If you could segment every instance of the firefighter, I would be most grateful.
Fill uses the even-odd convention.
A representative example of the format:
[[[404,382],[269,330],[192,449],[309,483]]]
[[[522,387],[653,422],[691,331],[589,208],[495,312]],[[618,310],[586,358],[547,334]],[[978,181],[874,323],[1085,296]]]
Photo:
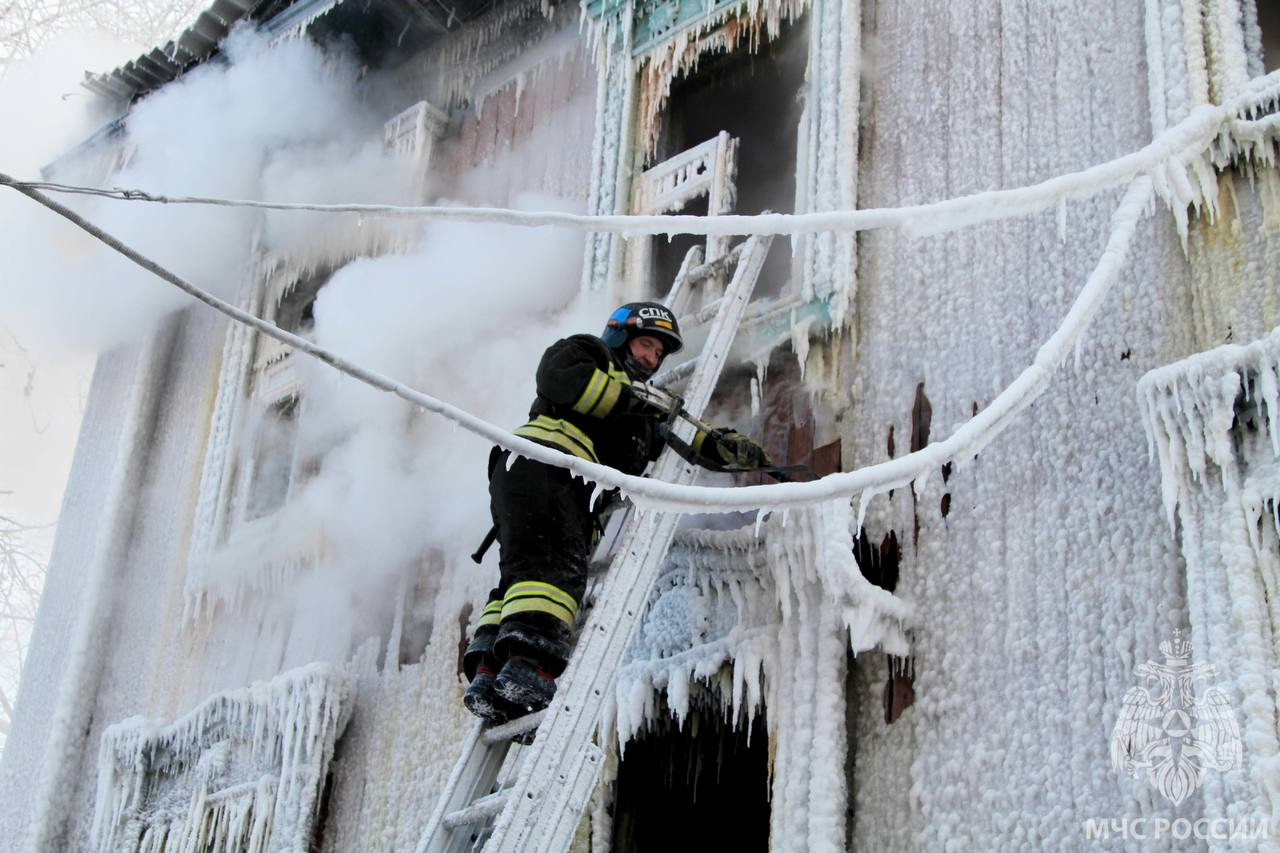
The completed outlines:
[[[500,582],[491,592],[464,657],[464,672],[470,683],[463,700],[466,708],[490,724],[495,724],[548,706],[572,650],[574,622],[586,588],[587,565],[597,525],[591,506],[593,486],[565,469],[523,457],[510,462],[508,451],[494,447],[488,465],[492,517],[500,552]],[[528,421],[514,433],[559,451],[637,476],[660,454],[666,433],[662,426],[667,414],[632,392],[631,383],[650,380],[666,357],[680,350],[683,344],[676,317],[660,303],[626,303],[613,312],[601,337],[581,333],[558,341],[546,350],[536,371],[536,393]],[[771,464],[765,452],[754,440],[731,430],[699,431],[692,440],[693,460],[715,468],[755,469]]]

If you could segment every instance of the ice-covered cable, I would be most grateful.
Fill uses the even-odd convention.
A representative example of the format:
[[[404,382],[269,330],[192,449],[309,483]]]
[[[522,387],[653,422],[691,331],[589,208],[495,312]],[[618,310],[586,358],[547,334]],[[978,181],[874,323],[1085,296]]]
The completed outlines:
[[[714,512],[795,506],[862,494],[864,508],[871,495],[908,483],[954,459],[975,454],[1003,430],[1008,421],[1040,395],[1048,385],[1053,372],[1081,336],[1120,271],[1137,224],[1153,198],[1151,178],[1140,177],[1131,184],[1114,214],[1109,239],[1100,259],[1060,327],[1039,350],[1034,361],[984,409],[947,438],[908,455],[846,473],[832,474],[813,482],[737,487],[707,487],[666,483],[631,475],[536,444],[513,434],[452,405],[347,360],[307,340],[284,331],[188,283],[38,191],[12,184],[15,189],[58,213],[142,267],[217,310],[281,342],[305,352],[347,375],[436,413],[515,453],[563,468],[608,487],[621,489],[638,505],[674,511]]]
[[[168,196],[131,189],[107,189],[46,182],[22,181],[0,174],[0,182],[20,188],[165,204],[189,204],[402,217],[534,227],[555,226],[628,235],[656,234],[731,235],[784,235],[834,231],[850,232],[898,226],[915,235],[939,233],[984,222],[1031,214],[1049,208],[1066,199],[1088,197],[1123,185],[1148,172],[1177,172],[1208,150],[1220,133],[1239,127],[1249,140],[1275,127],[1241,118],[1249,112],[1280,97],[1280,70],[1252,81],[1240,95],[1223,105],[1201,105],[1142,149],[1108,162],[1021,188],[986,191],[943,201],[893,208],[743,215],[591,215],[552,211],[522,211],[499,208],[362,204],[316,204],[189,196]]]

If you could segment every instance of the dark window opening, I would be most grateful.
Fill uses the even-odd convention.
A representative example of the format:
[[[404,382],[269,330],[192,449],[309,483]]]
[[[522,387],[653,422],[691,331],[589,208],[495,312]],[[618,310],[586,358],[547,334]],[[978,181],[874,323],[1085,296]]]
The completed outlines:
[[[1263,61],[1265,69],[1268,73],[1280,67],[1280,4],[1273,2],[1258,2],[1257,7],[1258,23],[1262,33],[1263,55]]]
[[[728,54],[715,53],[702,56],[693,74],[674,81],[661,120],[661,131],[652,163],[660,162],[726,131],[739,140],[735,213],[750,214],[768,210],[779,213],[795,212],[797,132],[803,105],[800,101],[808,53],[807,27],[803,22],[787,27],[779,37],[762,44],[752,53],[746,40],[741,47]],[[706,238],[682,234],[671,239],[654,238],[654,287],[658,296],[665,295],[690,247],[704,243]],[[777,296],[791,276],[791,254],[788,240],[776,238],[755,290],[755,296]],[[705,214],[707,203],[705,197],[686,206],[681,213]]]
[[[296,286],[282,299],[275,312],[275,322],[278,327],[307,338],[314,329],[314,306],[320,287],[330,277],[326,275],[319,279]]]
[[[745,721],[734,729],[714,711],[707,713],[694,709],[681,729],[671,720],[627,744],[618,775],[614,804],[612,850],[616,853],[646,853],[663,849],[731,850],[737,853],[768,850],[770,817],[768,736],[763,714],[753,721],[749,737]]]

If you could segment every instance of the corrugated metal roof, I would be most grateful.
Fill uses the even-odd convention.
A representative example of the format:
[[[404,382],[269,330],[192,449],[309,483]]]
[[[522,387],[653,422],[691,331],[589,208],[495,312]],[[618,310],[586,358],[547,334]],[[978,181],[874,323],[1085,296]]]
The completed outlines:
[[[138,95],[159,87],[181,75],[186,69],[202,61],[212,54],[233,24],[249,15],[259,0],[216,0],[211,6],[200,14],[196,21],[176,39],[103,74],[86,73],[83,85],[95,93],[112,98],[132,99]]]

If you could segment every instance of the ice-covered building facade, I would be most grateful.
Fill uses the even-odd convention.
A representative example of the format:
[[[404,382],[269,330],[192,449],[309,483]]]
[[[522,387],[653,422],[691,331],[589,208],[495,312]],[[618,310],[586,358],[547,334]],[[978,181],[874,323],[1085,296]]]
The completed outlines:
[[[1280,644],[1277,628],[1280,356],[1280,175],[1275,168],[1280,18],[1252,0],[1045,3],[593,0],[581,8],[556,3],[217,2],[181,40],[89,82],[128,106],[120,120],[53,169],[117,185],[147,166],[135,137],[147,110],[217,64],[228,26],[245,17],[266,34],[268,53],[324,43],[355,59],[357,99],[390,163],[362,198],[514,207],[531,190],[590,214],[815,212],[908,207],[1079,175],[1035,190],[885,217],[890,227],[810,231],[776,241],[709,416],[762,436],[774,457],[826,474],[900,460],[900,471],[842,491],[839,477],[768,517],[692,515],[678,536],[617,679],[603,739],[610,757],[575,844],[581,849],[651,850],[660,844],[782,850],[1080,849],[1184,824],[1191,836],[1156,838],[1163,845],[1280,847]],[[483,480],[484,441],[454,455],[453,429],[401,402],[354,396],[361,418],[335,416],[327,400],[351,391],[286,347],[195,305],[99,359],[17,715],[0,768],[0,835],[27,849],[413,850],[469,721],[460,707],[459,645],[490,576],[465,559],[486,525],[481,499],[461,526],[444,506],[461,482]],[[297,221],[254,213],[232,297],[289,331],[343,343],[336,320],[388,294],[349,282],[427,274],[419,234],[377,218]],[[1240,759],[1172,790],[1114,769],[1115,734],[1143,663],[1182,643],[1215,671],[1241,742]],[[637,229],[588,233],[571,286],[506,294],[534,323],[602,316],[570,307],[665,295],[681,269],[730,252],[728,236],[657,238]],[[369,358],[428,365],[403,378],[469,409],[515,424],[528,393],[486,410],[505,382],[437,356],[493,346],[525,381],[549,331],[509,340],[427,300],[427,312],[377,331],[391,338],[424,323],[435,344]],[[274,145],[305,157],[353,128],[322,123]],[[224,196],[290,187],[267,157]],[[969,437],[965,432],[1022,387],[1034,403]],[[684,308],[690,317],[715,299],[715,274]],[[1136,167],[1084,171],[1140,152]],[[1249,840],[1208,837],[1245,826]]]

